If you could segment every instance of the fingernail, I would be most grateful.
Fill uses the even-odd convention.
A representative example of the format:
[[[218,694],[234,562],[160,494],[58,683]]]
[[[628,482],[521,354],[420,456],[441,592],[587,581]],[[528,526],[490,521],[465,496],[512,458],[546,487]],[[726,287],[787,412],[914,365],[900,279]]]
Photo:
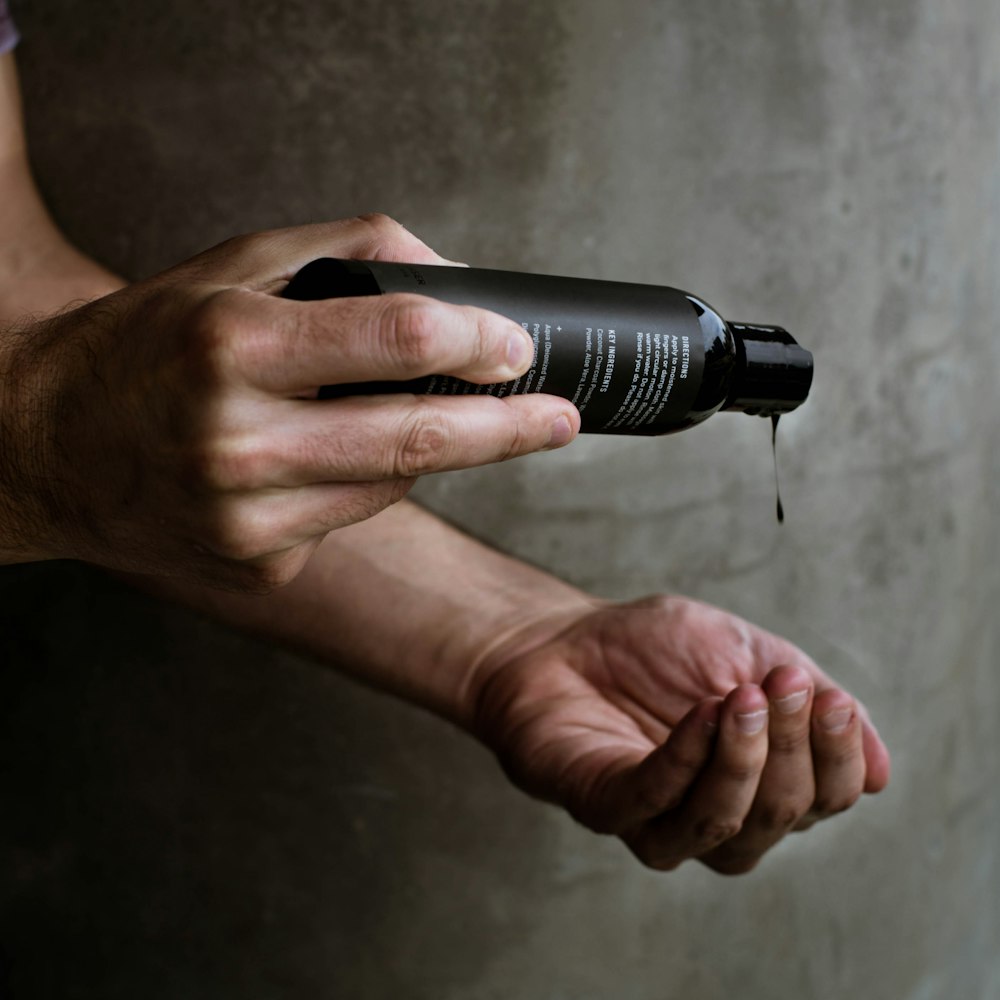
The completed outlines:
[[[572,427],[568,417],[564,415],[560,415],[552,424],[551,432],[547,447],[550,448],[557,448],[563,446],[569,442],[573,435]]]
[[[852,721],[854,716],[854,711],[852,707],[843,707],[834,710],[822,716],[819,720],[821,727],[826,731],[830,733],[839,733],[844,731],[848,728]]]
[[[762,709],[757,711],[744,713],[737,713],[735,717],[737,726],[740,731],[748,735],[752,735],[760,732],[766,725],[768,718],[768,713],[767,709]]]
[[[512,334],[508,342],[507,355],[507,363],[510,369],[518,373],[524,372],[530,364],[533,357],[534,349],[533,341],[524,332],[517,334]]]
[[[808,688],[774,700],[773,704],[778,711],[783,714],[792,714],[800,710],[805,704],[808,698],[809,693]]]

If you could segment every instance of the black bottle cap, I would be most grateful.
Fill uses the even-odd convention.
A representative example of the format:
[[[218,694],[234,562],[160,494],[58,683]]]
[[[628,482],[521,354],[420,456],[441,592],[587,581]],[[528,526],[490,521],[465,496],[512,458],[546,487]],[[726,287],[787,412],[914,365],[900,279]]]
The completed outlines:
[[[783,328],[729,323],[736,344],[737,366],[733,376],[731,393],[722,409],[766,416],[789,412],[797,408],[807,397],[813,377],[813,358],[811,352],[801,347]]]

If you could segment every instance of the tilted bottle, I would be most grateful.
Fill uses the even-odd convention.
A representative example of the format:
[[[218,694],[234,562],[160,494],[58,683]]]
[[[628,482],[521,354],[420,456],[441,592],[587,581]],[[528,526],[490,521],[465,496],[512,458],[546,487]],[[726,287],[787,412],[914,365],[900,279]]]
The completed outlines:
[[[569,399],[580,410],[582,432],[639,435],[658,435],[684,430],[723,410],[773,417],[797,408],[807,397],[813,374],[813,357],[782,328],[727,322],[700,298],[668,287],[450,266],[321,258],[303,267],[284,290],[285,297],[308,300],[405,292],[422,294],[450,303],[483,307],[519,322],[535,341],[535,356],[530,370],[515,381],[479,386],[450,376],[432,375],[409,381],[355,383],[321,387],[320,398],[366,393],[488,394],[497,396],[542,391]]]

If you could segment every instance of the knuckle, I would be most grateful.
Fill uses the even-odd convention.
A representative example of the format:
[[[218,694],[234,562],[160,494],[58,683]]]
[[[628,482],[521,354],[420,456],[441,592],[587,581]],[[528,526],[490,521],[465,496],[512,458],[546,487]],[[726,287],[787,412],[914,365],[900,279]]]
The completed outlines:
[[[236,355],[242,329],[242,319],[235,307],[232,294],[228,289],[210,295],[194,307],[186,327],[183,342],[189,366],[194,369],[196,376],[209,376],[224,377],[235,368]]]
[[[823,760],[827,767],[835,771],[845,772],[849,773],[857,767],[862,757],[859,745],[852,745],[842,748],[822,751]]]
[[[385,348],[395,363],[414,376],[426,374],[433,355],[438,326],[437,306],[427,298],[413,295],[397,295],[386,301],[386,311],[383,317]]]
[[[848,804],[838,800],[817,800],[812,810],[813,814],[816,819],[826,819],[845,811],[849,808]]]
[[[763,762],[744,760],[727,760],[722,766],[722,770],[726,777],[732,781],[741,784],[746,784],[757,780],[762,770]]]
[[[493,312],[480,309],[476,309],[465,313],[465,318],[475,330],[475,347],[476,361],[481,365],[492,369],[501,364],[505,363],[510,320],[504,319],[498,320]]]
[[[215,510],[211,525],[206,532],[205,544],[214,554],[228,561],[245,565],[247,574],[253,574],[279,557],[273,527],[261,514],[253,503],[221,503]]]
[[[242,233],[231,236],[217,245],[210,251],[212,255],[227,259],[241,257],[255,250],[263,240],[267,239],[272,234],[265,232],[261,233]]]
[[[810,736],[807,728],[799,727],[791,731],[780,730],[768,733],[768,743],[769,751],[784,755],[791,755],[809,745]]]
[[[450,451],[450,436],[444,427],[430,418],[422,405],[418,405],[418,412],[409,422],[402,435],[393,460],[393,477],[403,479],[414,478],[441,468],[445,463]]]
[[[208,278],[216,272],[220,262],[230,261],[242,257],[253,249],[259,234],[243,233],[229,237],[170,269],[169,274]]]
[[[769,833],[777,833],[789,831],[802,817],[808,810],[810,804],[806,803],[781,802],[762,805],[759,809],[756,818],[758,823]]]
[[[498,408],[498,420],[506,422],[503,444],[497,456],[497,461],[507,461],[520,456],[533,449],[532,441],[527,428],[522,421],[518,419],[505,399],[497,399]],[[484,402],[494,397],[483,397]]]
[[[254,448],[235,442],[208,441],[192,449],[187,457],[187,467],[182,475],[189,487],[200,493],[216,493],[251,489],[260,484],[264,473],[265,461],[262,455]]]
[[[812,813],[822,818],[827,818],[846,811],[856,804],[860,797],[860,791],[852,791],[834,795],[819,796],[813,804]]]
[[[679,635],[684,633],[688,611],[685,600],[672,595],[660,592],[646,594],[646,595],[631,602],[630,606],[632,610],[664,623],[669,623],[670,630],[676,629]]]
[[[655,593],[645,598],[643,602],[651,611],[669,617],[671,624],[679,629],[686,629],[693,626],[700,628],[699,615],[699,606],[696,602],[665,593]]]
[[[357,253],[363,258],[378,259],[395,245],[413,240],[409,231],[394,219],[386,214],[379,212],[359,214],[351,223],[358,233]]]
[[[241,581],[246,592],[260,595],[266,595],[287,585],[297,576],[304,563],[304,559],[296,553],[262,558],[246,564],[241,570]]]
[[[723,843],[737,836],[742,828],[742,821],[735,818],[708,817],[701,820],[695,824],[694,832],[696,840],[703,850]]]
[[[685,858],[674,852],[667,853],[660,845],[653,845],[631,842],[626,842],[626,845],[639,862],[649,869],[662,872],[671,872],[677,869]]]
[[[235,520],[229,523],[218,526],[212,534],[210,545],[215,553],[225,559],[246,565],[246,572],[252,575],[264,567],[261,561],[265,559],[268,547],[259,530],[241,529],[239,520]]]
[[[374,211],[359,214],[356,218],[356,222],[377,234],[405,232],[405,228],[390,216],[385,213]]]

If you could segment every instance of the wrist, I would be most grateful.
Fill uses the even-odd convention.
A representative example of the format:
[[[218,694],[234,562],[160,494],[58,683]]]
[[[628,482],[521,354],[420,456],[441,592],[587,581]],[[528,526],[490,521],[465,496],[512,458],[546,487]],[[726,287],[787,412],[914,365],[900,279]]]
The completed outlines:
[[[423,708],[474,734],[480,687],[487,673],[513,656],[555,635],[595,608],[595,599],[549,574],[485,546],[406,499],[371,518],[331,532],[293,582],[262,599],[212,592],[196,599],[202,610],[326,661],[372,686]]]
[[[44,324],[26,322],[0,332],[0,441],[3,459],[0,465],[0,563],[31,562],[55,557],[46,542],[51,529],[51,518],[46,512],[49,506],[44,497],[51,489],[51,477],[46,473],[47,435],[45,429],[49,422],[50,395],[40,380],[41,366],[35,363],[45,337]]]
[[[458,673],[459,681],[455,688],[449,716],[454,723],[472,735],[479,737],[480,707],[484,691],[499,671],[538,647],[552,641],[583,619],[608,603],[570,586],[555,578],[539,573],[535,582],[538,589],[525,595],[525,602],[515,615],[508,614],[490,630],[489,638],[484,641],[482,637],[485,630],[479,626],[476,643],[468,645],[464,657],[461,653],[455,658],[465,665]]]

